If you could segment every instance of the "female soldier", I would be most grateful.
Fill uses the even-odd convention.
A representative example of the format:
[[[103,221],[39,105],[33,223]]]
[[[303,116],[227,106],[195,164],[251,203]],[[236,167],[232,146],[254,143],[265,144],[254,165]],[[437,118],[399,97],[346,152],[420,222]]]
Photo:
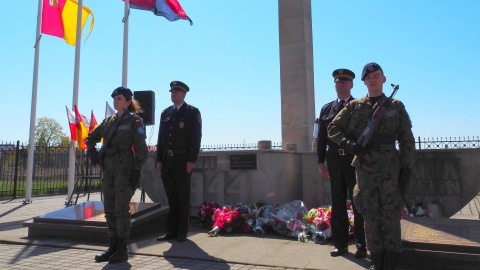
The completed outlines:
[[[142,167],[146,160],[148,152],[145,139],[145,130],[141,118],[137,115],[141,110],[140,104],[132,98],[132,92],[129,88],[119,87],[113,91],[112,96],[116,114],[104,120],[96,129],[92,131],[86,139],[86,143],[88,147],[88,154],[93,165],[100,164],[103,171],[102,191],[104,196],[104,211],[107,224],[110,243],[108,250],[94,257],[97,262],[109,261],[109,263],[117,263],[127,261],[128,257],[127,246],[131,228],[130,209],[130,201],[138,186]],[[103,139],[103,144],[99,152],[95,149],[96,144]]]

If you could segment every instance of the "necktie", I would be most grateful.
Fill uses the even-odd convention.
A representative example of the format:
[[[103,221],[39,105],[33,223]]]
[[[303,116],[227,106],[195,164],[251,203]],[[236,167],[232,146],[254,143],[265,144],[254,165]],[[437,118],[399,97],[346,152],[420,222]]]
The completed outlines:
[[[177,113],[178,112],[178,108],[176,107],[175,106],[174,113]]]
[[[344,107],[345,103],[345,100],[340,100],[339,104],[338,108],[339,106],[339,110],[340,110]]]

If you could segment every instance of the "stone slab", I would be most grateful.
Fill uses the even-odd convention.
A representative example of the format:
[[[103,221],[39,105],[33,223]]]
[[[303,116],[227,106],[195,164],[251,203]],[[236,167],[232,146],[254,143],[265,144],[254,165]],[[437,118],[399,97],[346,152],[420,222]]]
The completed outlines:
[[[403,245],[405,248],[435,251],[439,251],[461,253],[480,254],[480,220],[451,219],[439,218],[420,218],[406,218],[401,220]]]
[[[104,215],[104,207],[102,201],[88,201],[86,202],[50,212],[33,218],[24,222],[23,226],[28,228],[28,237],[54,237],[103,242],[106,241],[108,229]],[[163,207],[158,203],[148,203],[130,202],[131,221],[132,220],[131,238],[139,237],[158,230],[164,226],[164,217],[168,210],[168,207]]]

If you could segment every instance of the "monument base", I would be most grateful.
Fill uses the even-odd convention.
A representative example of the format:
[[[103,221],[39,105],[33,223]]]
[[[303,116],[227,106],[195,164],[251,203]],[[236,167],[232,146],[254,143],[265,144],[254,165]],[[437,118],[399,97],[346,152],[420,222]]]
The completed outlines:
[[[439,218],[405,218],[401,220],[402,232],[402,241],[403,251],[400,257],[398,266],[402,268],[413,269],[477,269],[480,262],[480,226],[480,220],[451,219]]]
[[[104,206],[102,201],[88,201],[83,203],[71,206],[45,214],[24,222],[23,226],[28,228],[28,237],[45,237],[64,238],[97,242],[103,242],[108,241],[108,231],[106,221],[104,215]],[[130,202],[130,209],[132,226],[130,238],[134,238],[156,232],[163,231],[165,222],[163,222],[169,207],[163,207],[158,203],[146,203]]]

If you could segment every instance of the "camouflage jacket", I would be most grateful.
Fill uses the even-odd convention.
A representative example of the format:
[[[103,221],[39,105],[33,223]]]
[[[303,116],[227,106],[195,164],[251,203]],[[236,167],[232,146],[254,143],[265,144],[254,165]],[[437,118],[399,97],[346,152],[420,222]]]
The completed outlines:
[[[106,137],[109,130],[114,125],[116,121],[121,121],[118,126],[117,130],[110,140],[108,147],[111,148],[115,148],[119,151],[130,151],[134,150],[135,153],[134,158],[133,169],[141,170],[142,167],[146,161],[148,154],[148,149],[146,144],[146,140],[145,128],[141,119],[139,116],[129,113],[124,118],[120,117],[116,114],[104,119],[102,123],[90,133],[86,139],[86,142],[88,149],[95,148],[96,144]]]
[[[400,153],[400,165],[411,167],[414,162],[416,157],[415,150],[415,143],[411,128],[412,126],[409,116],[402,102],[393,98],[390,102],[385,103],[386,112],[383,118],[378,125],[369,142],[384,144],[398,142]],[[370,101],[366,95],[365,97],[354,100],[348,103],[346,107],[340,112],[328,126],[328,138],[338,144],[345,139],[357,139],[363,131],[375,106]],[[381,102],[382,97],[377,103]],[[368,143],[366,147],[368,150]]]

